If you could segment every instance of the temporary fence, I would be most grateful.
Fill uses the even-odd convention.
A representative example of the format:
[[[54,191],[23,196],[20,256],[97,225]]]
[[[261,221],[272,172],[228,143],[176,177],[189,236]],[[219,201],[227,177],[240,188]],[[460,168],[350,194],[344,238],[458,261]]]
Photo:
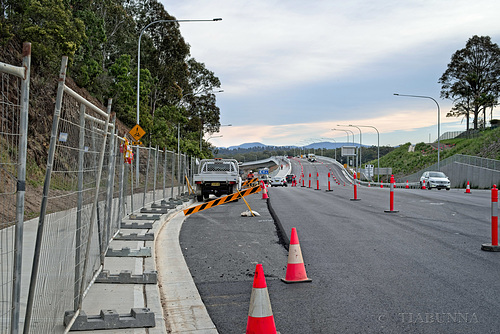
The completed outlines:
[[[0,150],[0,279],[0,333],[18,333],[24,320],[23,333],[65,333],[72,327],[72,321],[63,325],[63,319],[67,311],[72,312],[74,321],[82,309],[83,301],[90,288],[105,266],[105,255],[111,240],[119,233],[124,216],[135,212],[156,201],[173,201],[186,200],[186,185],[193,176],[195,158],[156,147],[133,147],[141,151],[138,165],[132,163],[127,154],[133,151],[125,137],[120,137],[110,116],[111,99],[105,111],[86,100],[65,84],[68,57],[63,57],[60,73],[52,126],[40,215],[38,221],[31,274],[25,312],[20,309],[21,264],[23,245],[24,198],[25,188],[30,62],[30,44],[26,43],[23,50],[23,67],[18,67],[0,63],[0,74],[2,79]]]
[[[23,229],[25,185],[26,179],[26,164],[29,94],[31,49],[31,43],[23,43],[23,59],[21,67],[0,62],[1,89],[0,106],[1,117],[0,124],[0,275],[0,333],[17,333],[19,324],[20,312],[20,301]]]

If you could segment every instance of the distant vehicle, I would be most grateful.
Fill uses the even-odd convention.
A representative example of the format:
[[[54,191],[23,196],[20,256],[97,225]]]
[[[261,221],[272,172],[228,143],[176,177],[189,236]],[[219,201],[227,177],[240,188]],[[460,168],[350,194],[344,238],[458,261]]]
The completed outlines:
[[[271,183],[269,184],[273,187],[274,186],[283,186],[287,187],[287,182],[285,178],[276,176],[271,179]]]
[[[420,179],[420,187],[423,188],[424,183],[426,187],[426,188],[430,190],[431,188],[435,188],[439,190],[443,189],[450,190],[451,186],[451,183],[449,179],[443,172],[433,171],[428,171],[423,173]]]
[[[315,154],[308,154],[308,161],[313,162],[317,161],[316,160],[316,158]]]
[[[265,183],[263,184],[270,184],[271,178],[266,174],[262,174],[264,175],[260,175],[259,179],[259,183],[261,181]]]

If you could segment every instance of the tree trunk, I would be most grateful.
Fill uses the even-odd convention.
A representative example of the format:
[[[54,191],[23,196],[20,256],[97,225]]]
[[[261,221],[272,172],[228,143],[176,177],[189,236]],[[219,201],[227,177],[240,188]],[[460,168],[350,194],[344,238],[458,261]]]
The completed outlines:
[[[474,120],[473,122],[474,126],[474,130],[477,130],[478,128],[478,122],[479,110],[479,106],[474,106]]]

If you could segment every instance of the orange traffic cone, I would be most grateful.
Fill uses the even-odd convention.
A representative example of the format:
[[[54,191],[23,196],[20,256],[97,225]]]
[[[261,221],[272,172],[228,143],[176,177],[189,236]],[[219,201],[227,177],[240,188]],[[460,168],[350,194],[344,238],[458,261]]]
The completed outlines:
[[[262,199],[268,199],[269,197],[267,192],[267,188],[265,184],[264,183],[263,181],[261,186],[262,190]]]
[[[425,190],[426,189],[425,182],[425,180],[422,184],[422,189]]]
[[[407,179],[406,185],[406,189],[409,189],[409,184]]]
[[[296,228],[292,228],[289,249],[288,261],[286,273],[286,277],[281,279],[283,282],[288,283],[311,282],[312,280],[307,277],[300,246],[296,230]]]
[[[466,193],[471,193],[470,189],[470,185],[468,180],[467,183],[465,194]]]
[[[262,264],[257,264],[256,267],[251,296],[247,323],[246,334],[257,334],[261,333],[268,334],[277,334],[273,315],[264,274]]]

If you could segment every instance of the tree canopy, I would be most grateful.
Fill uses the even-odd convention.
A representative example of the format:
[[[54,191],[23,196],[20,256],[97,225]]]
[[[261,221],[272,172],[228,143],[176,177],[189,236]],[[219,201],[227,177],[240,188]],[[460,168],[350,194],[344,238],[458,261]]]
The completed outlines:
[[[175,20],[158,0],[3,0],[0,5],[3,14],[0,18],[0,44],[5,45],[27,41],[32,43],[32,63],[41,75],[56,77],[62,56],[67,55],[70,60],[68,73],[78,86],[85,89],[101,102],[113,97],[113,108],[119,120],[131,128],[136,123],[137,59],[139,33],[150,23],[159,20]],[[141,139],[145,145],[156,145],[177,151],[177,128],[180,127],[181,139],[181,151],[190,155],[207,156],[212,154],[208,143],[200,144],[204,132],[216,132],[219,128],[220,111],[216,104],[216,97],[213,91],[221,86],[220,80],[201,63],[190,56],[190,47],[181,35],[177,21],[153,24],[144,31],[141,41],[140,70],[140,125],[148,134]]]
[[[492,108],[498,104],[498,99],[500,92],[500,49],[497,44],[493,43],[490,37],[486,36],[475,36],[467,40],[466,47],[455,52],[452,56],[446,70],[438,81],[442,85],[441,92],[441,97],[453,100],[453,107],[446,117],[456,117],[465,116],[467,129],[469,131],[469,120],[472,115],[473,121],[474,129],[478,129],[480,118],[480,113],[483,112],[482,124],[485,126],[487,108]]]

